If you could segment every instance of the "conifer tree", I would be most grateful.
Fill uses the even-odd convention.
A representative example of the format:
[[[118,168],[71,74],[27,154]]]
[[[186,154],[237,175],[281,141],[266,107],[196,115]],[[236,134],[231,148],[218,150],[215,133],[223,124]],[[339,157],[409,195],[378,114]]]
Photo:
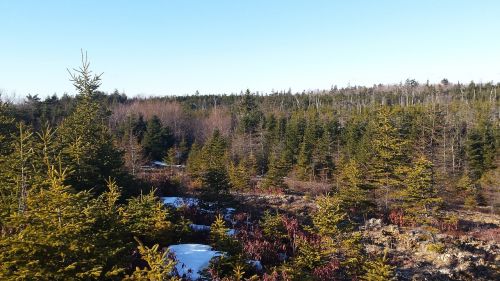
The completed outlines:
[[[126,224],[130,233],[142,241],[149,243],[160,243],[163,245],[174,242],[175,227],[174,222],[171,221],[172,215],[166,207],[159,201],[155,195],[155,191],[151,190],[148,194],[144,195],[142,194],[136,197],[129,199],[123,211],[123,223]]]
[[[367,262],[364,267],[365,273],[362,277],[362,280],[369,281],[392,281],[396,279],[394,272],[395,267],[390,265],[387,256],[387,252],[385,252],[383,256],[376,259],[372,261]]]
[[[314,177],[314,170],[312,164],[312,159],[314,147],[317,139],[317,132],[318,130],[315,117],[310,117],[310,118],[305,129],[303,139],[301,144],[297,162],[298,173],[298,177],[303,180],[312,180]]]
[[[145,133],[141,144],[142,144],[146,156],[153,160],[162,160],[166,153],[165,153],[173,144],[174,137],[172,133],[168,127],[163,127],[159,118],[155,115],[148,121],[147,125],[147,129]]]
[[[327,182],[331,180],[331,175],[334,169],[334,165],[332,157],[332,143],[330,131],[325,127],[323,130],[322,136],[317,140],[313,150],[312,159],[312,163],[314,174],[319,176],[323,182]]]
[[[339,204],[335,198],[331,196],[327,195],[325,196],[321,196],[316,199],[317,209],[315,213],[313,214],[312,219],[314,227],[320,235],[326,236],[334,238],[338,236],[341,232],[349,227],[349,224],[347,220],[347,215],[341,208]]]
[[[6,221],[6,226],[11,230],[11,234],[0,236],[0,279],[37,280],[41,278],[45,280],[102,279],[110,279],[122,275],[125,264],[123,258],[126,252],[130,250],[117,221],[113,221],[118,214],[110,214],[117,211],[115,206],[116,196],[115,191],[105,195],[99,199],[93,199],[87,191],[76,193],[70,192],[70,187],[64,185],[65,171],[58,171],[52,168],[48,175],[49,187],[41,189],[35,188],[27,195],[25,212],[11,214]]]
[[[469,174],[470,178],[474,181],[477,181],[481,176],[484,171],[484,162],[485,164],[484,152],[483,145],[484,147],[483,138],[478,129],[474,128],[469,133],[467,138],[466,147],[466,153],[468,162]]]
[[[100,80],[101,75],[93,75],[89,68],[90,65],[86,58],[82,56],[82,65],[79,69],[75,69],[75,73],[70,73],[75,87],[79,93],[77,97],[78,101],[74,112],[64,120],[58,130],[58,134],[61,146],[63,164],[73,171],[67,176],[67,183],[77,190],[82,190],[86,188],[92,188],[96,194],[102,193],[106,188],[106,180],[110,177],[116,178],[122,186],[127,184],[128,179],[124,171],[124,165],[121,152],[114,147],[113,138],[108,129],[106,121],[109,115],[108,111],[98,102],[96,91],[101,84]]]
[[[438,196],[433,177],[433,164],[423,155],[417,158],[413,166],[405,176],[404,181],[405,189],[403,190],[402,197],[405,202],[405,207],[413,212],[424,214],[430,214],[429,212],[435,211],[438,206],[442,203],[442,199]]]
[[[136,267],[134,272],[130,275],[127,275],[122,281],[180,281],[181,279],[172,275],[175,269],[176,261],[172,259],[168,256],[169,251],[160,251],[158,243],[150,248],[144,245],[140,240],[135,238],[139,245],[137,248],[142,259],[147,263],[147,267],[142,268]]]
[[[215,249],[226,252],[231,253],[235,253],[237,246],[237,241],[229,235],[229,228],[227,228],[224,220],[222,215],[218,214],[216,217],[215,221],[211,224],[210,229],[210,238],[211,244]]]
[[[271,188],[275,188],[282,189],[287,187],[286,182],[285,184],[284,178],[287,174],[288,169],[285,158],[285,154],[280,156],[280,152],[275,151],[271,154],[269,162],[268,170],[264,180],[262,184],[262,187],[267,189]]]
[[[385,107],[381,107],[378,111],[375,119],[372,124],[373,128],[372,137],[372,159],[369,165],[369,172],[371,181],[375,188],[380,189],[383,193],[384,206],[387,210],[389,202],[389,197],[395,193],[400,185],[401,181],[399,176],[398,169],[405,166],[403,150],[407,142],[403,140],[399,137],[398,129],[392,124],[390,119],[392,114],[389,108]]]
[[[370,199],[369,189],[365,182],[363,174],[360,166],[355,159],[351,159],[345,163],[344,163],[337,178],[337,186],[335,196],[338,200],[340,207],[350,215],[365,215],[370,212],[373,203]]]

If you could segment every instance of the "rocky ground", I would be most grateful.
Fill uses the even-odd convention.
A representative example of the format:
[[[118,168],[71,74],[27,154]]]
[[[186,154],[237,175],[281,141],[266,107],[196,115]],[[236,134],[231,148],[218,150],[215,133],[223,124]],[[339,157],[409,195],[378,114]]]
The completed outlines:
[[[385,224],[379,219],[370,219],[362,228],[365,243],[367,252],[382,252],[387,249],[389,255],[397,267],[398,280],[500,280],[500,221],[497,217],[494,222],[492,216],[487,218],[492,220],[486,224],[488,228],[483,229],[481,235],[477,235],[477,229],[472,229],[468,231],[458,231],[454,233],[439,233],[432,229],[427,229],[419,227],[401,227],[390,224]],[[476,218],[482,214],[473,214]]]
[[[453,215],[460,221],[459,226],[457,230],[443,232],[434,228],[416,227],[401,227],[397,225],[385,223],[382,219],[369,219],[361,228],[367,253],[380,253],[386,250],[397,269],[397,280],[500,280],[500,215],[463,210],[445,212],[448,216]],[[239,201],[247,205],[248,211],[252,211],[252,206],[261,206],[260,211],[267,209],[274,209],[300,217],[307,217],[307,214],[315,208],[313,200],[307,196],[289,195],[258,195],[240,194]]]

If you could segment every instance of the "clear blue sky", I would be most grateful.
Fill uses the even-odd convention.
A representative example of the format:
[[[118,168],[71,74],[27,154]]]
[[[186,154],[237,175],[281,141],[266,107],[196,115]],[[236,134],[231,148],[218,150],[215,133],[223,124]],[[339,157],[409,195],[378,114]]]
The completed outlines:
[[[46,95],[65,92],[75,94],[65,69],[79,66],[80,49],[87,50],[94,71],[104,72],[102,90],[111,91],[116,88],[132,96],[139,94],[146,95],[191,94],[198,90],[202,93],[231,93],[246,89],[266,92],[291,88],[295,91],[329,88],[333,85],[371,85],[375,83],[398,83],[410,77],[424,82],[428,79],[433,83],[446,76],[450,81],[498,81],[500,76],[500,1],[419,0],[409,1],[312,1],[240,0],[224,1],[187,1],[49,1],[0,0],[0,89],[7,93]]]

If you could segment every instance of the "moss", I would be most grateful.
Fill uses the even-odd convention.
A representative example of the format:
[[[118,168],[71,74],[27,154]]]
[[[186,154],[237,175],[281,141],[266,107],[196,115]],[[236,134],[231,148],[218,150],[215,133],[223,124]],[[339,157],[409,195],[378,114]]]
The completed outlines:
[[[427,245],[427,251],[441,254],[444,253],[445,249],[445,246],[441,243],[432,243]]]

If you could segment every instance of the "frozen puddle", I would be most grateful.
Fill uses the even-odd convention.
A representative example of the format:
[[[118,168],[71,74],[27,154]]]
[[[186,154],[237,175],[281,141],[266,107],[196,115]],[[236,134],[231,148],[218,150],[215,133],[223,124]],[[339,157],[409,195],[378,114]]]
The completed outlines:
[[[212,258],[223,255],[222,253],[217,251],[212,250],[212,246],[201,244],[180,244],[176,245],[172,245],[168,247],[169,251],[175,254],[176,260],[177,260],[176,269],[178,273],[181,277],[186,277],[191,279],[196,280],[200,278],[200,273],[209,266],[209,263]]]

